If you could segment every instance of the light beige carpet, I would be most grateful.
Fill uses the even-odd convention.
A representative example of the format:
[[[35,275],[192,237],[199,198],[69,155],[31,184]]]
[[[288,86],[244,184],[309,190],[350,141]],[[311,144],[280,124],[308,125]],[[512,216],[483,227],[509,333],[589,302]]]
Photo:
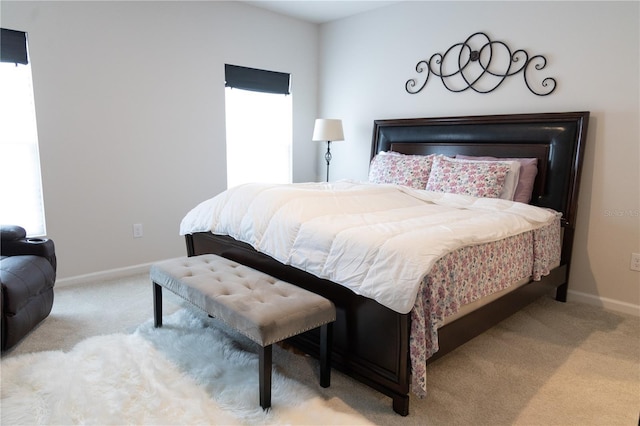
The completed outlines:
[[[254,344],[216,321],[211,321],[206,314],[192,310],[181,309],[173,314],[165,316],[163,328],[153,328],[153,321],[147,321],[131,334],[117,333],[89,338],[76,345],[71,351],[48,351],[9,357],[2,360],[2,385],[0,423],[12,426],[50,424],[68,425],[77,424],[114,425],[206,425],[210,424],[237,425],[263,424],[288,426],[302,422],[323,426],[346,424],[368,426],[373,423],[343,404],[337,406],[333,400],[327,400],[306,385],[281,373],[280,367],[273,372],[271,409],[265,411],[259,406],[258,359]],[[296,364],[298,360],[287,363],[279,356],[280,365]]]
[[[393,413],[389,398],[334,371],[330,388],[324,389],[317,386],[316,361],[275,348],[274,362],[282,373],[314,390],[333,405],[349,411],[354,410],[375,424],[440,425],[637,425],[640,414],[640,318],[575,303],[563,304],[544,297],[517,314],[428,367],[428,397],[422,400],[412,397],[409,416],[403,418]],[[38,328],[3,357],[16,357],[29,352],[51,350],[71,350],[76,343],[94,335],[132,332],[152,317],[151,286],[147,275],[86,286],[57,287],[53,312]],[[168,315],[183,307],[178,299],[164,291],[164,314]]]

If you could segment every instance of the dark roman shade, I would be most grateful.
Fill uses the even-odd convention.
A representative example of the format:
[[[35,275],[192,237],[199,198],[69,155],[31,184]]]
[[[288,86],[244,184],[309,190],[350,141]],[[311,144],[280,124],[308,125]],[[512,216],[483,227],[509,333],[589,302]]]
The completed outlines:
[[[24,32],[1,28],[0,31],[0,62],[7,62],[19,64],[28,64],[27,49],[26,33]]]
[[[235,88],[252,91],[287,95],[290,94],[289,88],[290,80],[290,74],[286,73],[262,70],[233,65],[225,64],[225,87]]]

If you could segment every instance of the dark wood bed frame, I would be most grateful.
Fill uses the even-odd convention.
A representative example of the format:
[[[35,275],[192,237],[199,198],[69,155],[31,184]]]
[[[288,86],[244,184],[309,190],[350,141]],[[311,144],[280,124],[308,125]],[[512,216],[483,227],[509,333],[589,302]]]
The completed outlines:
[[[433,118],[374,120],[371,158],[381,151],[391,150],[407,154],[424,154],[439,153],[452,156],[458,154],[504,157],[538,158],[539,168],[531,204],[551,208],[562,213],[563,241],[561,264],[540,281],[529,283],[439,329],[439,351],[428,360],[433,361],[485,331],[538,298],[555,290],[557,300],[566,301],[568,278],[575,226],[579,185],[588,121],[590,112],[570,112]],[[337,307],[337,320],[334,325],[332,366],[392,398],[394,411],[406,416],[409,411],[410,370],[409,349],[410,314],[399,314],[370,299],[355,294],[342,286],[280,263],[268,256],[257,252],[251,247],[230,237],[203,233],[185,236],[189,256],[213,253],[229,258],[329,298]],[[309,331],[290,342],[298,348],[317,357],[319,353],[318,335]]]

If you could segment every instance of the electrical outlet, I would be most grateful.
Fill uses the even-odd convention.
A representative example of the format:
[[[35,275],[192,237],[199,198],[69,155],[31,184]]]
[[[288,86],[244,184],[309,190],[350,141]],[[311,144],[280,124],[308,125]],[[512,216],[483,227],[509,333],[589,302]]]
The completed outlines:
[[[630,269],[634,271],[639,271],[640,273],[640,253],[632,253],[631,258]]]
[[[142,224],[133,224],[133,237],[136,238],[142,238],[143,234],[143,228]]]

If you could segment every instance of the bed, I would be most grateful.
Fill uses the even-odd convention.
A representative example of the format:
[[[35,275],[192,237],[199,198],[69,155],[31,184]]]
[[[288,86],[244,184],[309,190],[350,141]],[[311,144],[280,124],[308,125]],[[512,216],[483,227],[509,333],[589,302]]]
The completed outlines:
[[[589,114],[585,112],[551,113],[374,120],[371,153],[372,164],[378,155],[391,152],[411,157],[441,155],[445,158],[482,157],[536,159],[537,170],[530,195],[530,204],[558,212],[559,243],[557,261],[536,277],[530,276],[473,304],[455,309],[455,314],[437,325],[435,344],[437,352],[416,356],[417,327],[422,320],[416,306],[409,312],[401,312],[333,281],[280,262],[273,257],[255,250],[253,246],[227,235],[205,231],[184,232],[188,255],[215,253],[262,271],[327,297],[336,304],[337,320],[334,326],[333,367],[391,397],[394,411],[401,415],[409,413],[409,394],[412,389],[416,392],[416,384],[425,373],[426,365],[480,334],[541,296],[554,293],[557,300],[566,301],[580,179]],[[291,344],[315,357],[319,355],[318,336],[310,332],[291,339]],[[508,261],[515,266],[520,261],[515,258]]]

